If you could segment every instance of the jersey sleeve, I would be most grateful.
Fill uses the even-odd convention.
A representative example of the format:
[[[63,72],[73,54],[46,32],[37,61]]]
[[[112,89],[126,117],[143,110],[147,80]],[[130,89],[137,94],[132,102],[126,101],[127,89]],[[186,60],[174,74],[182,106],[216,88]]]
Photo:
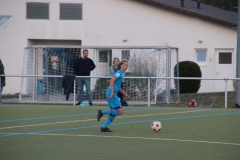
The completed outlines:
[[[115,72],[113,77],[116,77],[118,80],[121,76],[121,72],[120,71],[116,71],[118,72]]]

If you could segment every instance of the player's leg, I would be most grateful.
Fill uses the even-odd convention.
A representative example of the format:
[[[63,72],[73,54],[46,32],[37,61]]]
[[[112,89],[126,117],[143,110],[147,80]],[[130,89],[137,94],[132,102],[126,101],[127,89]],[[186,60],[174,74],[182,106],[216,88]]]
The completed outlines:
[[[100,121],[101,117],[104,115],[114,115],[115,116],[123,114],[123,108],[115,108],[117,109],[105,110],[98,110],[97,120]]]
[[[109,115],[108,119],[106,119],[105,123],[103,125],[100,130],[103,132],[112,132],[111,130],[107,128],[115,118],[118,114],[119,115],[123,113],[123,110],[119,99],[116,93],[114,95],[112,99],[108,99],[109,94],[110,96],[109,92],[106,94],[109,106],[109,107],[113,108],[110,110],[106,110],[100,111],[101,115],[107,114]],[[98,117],[99,119],[97,120],[100,120],[99,115]]]
[[[116,115],[109,115],[108,119],[107,119],[103,125],[100,130],[102,132],[113,132],[108,128],[107,128],[110,123],[115,119]]]
[[[105,122],[102,126],[100,130],[102,132],[113,132],[107,127],[110,125],[117,115],[119,115],[119,113],[117,109],[111,109],[110,112],[107,111],[103,111],[103,113],[109,113],[109,117],[107,118]]]
[[[108,102],[108,104],[110,108],[119,107],[121,106],[121,104],[117,96],[116,95],[115,93],[112,99],[108,99],[109,95],[110,97],[111,91],[109,88],[106,93],[106,98]],[[106,115],[110,115],[112,111],[112,115],[117,115],[119,114],[118,110],[98,110],[97,119],[99,122],[100,120],[100,119],[103,115],[108,114]]]

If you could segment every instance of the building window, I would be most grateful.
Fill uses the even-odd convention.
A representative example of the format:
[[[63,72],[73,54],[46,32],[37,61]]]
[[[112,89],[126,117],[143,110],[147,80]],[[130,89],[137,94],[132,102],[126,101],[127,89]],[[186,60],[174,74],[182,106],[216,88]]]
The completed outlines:
[[[199,63],[203,62],[206,62],[207,51],[205,50],[198,50],[196,51],[197,53],[197,62],[201,62]]]
[[[26,15],[27,19],[49,19],[49,3],[41,3],[31,2],[27,2],[26,5],[27,11]]]
[[[232,64],[232,53],[230,52],[219,52],[219,64]]]
[[[196,58],[196,63],[200,66],[207,66],[208,65],[207,62],[207,49],[197,49],[195,50],[196,52],[195,51],[196,55],[195,54]]]
[[[123,59],[126,60],[130,61],[130,50],[122,50],[122,61]]]
[[[74,4],[64,3],[60,3],[60,20],[82,20],[82,4]]]
[[[104,63],[108,62],[108,51],[99,51],[99,62],[106,62]]]

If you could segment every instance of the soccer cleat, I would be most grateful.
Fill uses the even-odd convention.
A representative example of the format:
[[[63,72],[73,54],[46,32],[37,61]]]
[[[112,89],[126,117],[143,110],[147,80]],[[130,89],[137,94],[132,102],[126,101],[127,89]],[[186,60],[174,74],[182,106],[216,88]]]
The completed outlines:
[[[103,128],[101,127],[100,131],[103,132],[114,132],[112,131],[108,128]]]
[[[97,120],[100,121],[100,119],[103,115],[101,111],[102,110],[98,110]]]
[[[88,104],[91,106],[94,104],[90,103]]]
[[[79,102],[74,105],[80,105],[80,102]]]

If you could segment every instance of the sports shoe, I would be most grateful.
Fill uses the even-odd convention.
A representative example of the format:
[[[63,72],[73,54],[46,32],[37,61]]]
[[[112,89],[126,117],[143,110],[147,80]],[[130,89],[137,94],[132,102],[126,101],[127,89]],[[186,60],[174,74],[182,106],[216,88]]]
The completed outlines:
[[[102,110],[98,110],[97,120],[100,121],[100,119],[103,115],[101,111]]]
[[[101,127],[100,131],[103,132],[114,132],[112,131],[108,128],[103,128]]]
[[[88,104],[91,106],[94,104],[90,103]]]
[[[74,105],[80,105],[80,102],[79,102]]]

